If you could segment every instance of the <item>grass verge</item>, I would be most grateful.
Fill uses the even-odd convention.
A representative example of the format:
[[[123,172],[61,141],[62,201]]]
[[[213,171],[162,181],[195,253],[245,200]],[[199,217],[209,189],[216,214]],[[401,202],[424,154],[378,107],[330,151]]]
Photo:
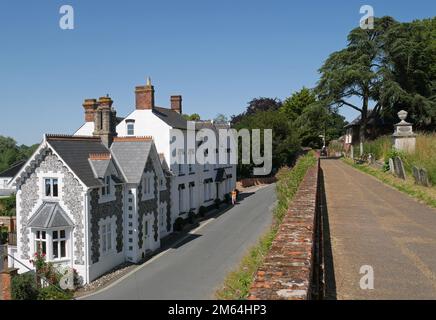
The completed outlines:
[[[250,287],[254,279],[256,271],[259,268],[268,252],[276,235],[278,229],[296,192],[308,169],[316,164],[317,161],[312,151],[299,159],[293,168],[282,168],[277,175],[278,180],[276,187],[278,204],[274,210],[274,217],[272,226],[260,239],[257,245],[251,248],[246,256],[245,255],[237,269],[229,273],[226,278],[222,287],[216,293],[216,298],[226,300],[242,300],[248,297]]]
[[[344,158],[343,157],[342,161],[361,171],[370,175],[378,179],[384,183],[393,187],[398,190],[407,194],[431,207],[436,208],[436,188],[431,186],[431,188],[420,186],[415,184],[413,178],[409,176],[404,180],[398,178],[390,174],[391,173],[384,172],[365,164],[354,164],[352,159]]]

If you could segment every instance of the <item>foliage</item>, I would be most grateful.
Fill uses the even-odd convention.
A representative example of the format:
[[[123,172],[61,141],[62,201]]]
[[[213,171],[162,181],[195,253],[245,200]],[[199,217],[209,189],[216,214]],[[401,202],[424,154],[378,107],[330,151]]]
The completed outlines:
[[[343,161],[348,164],[361,171],[371,175],[380,180],[384,183],[393,187],[398,190],[407,194],[412,197],[417,199],[431,207],[436,208],[436,188],[430,188],[422,186],[416,185],[413,180],[410,176],[405,180],[400,179],[390,174],[376,169],[364,164],[362,165],[352,163],[354,162],[350,159],[344,158]]]
[[[227,192],[224,196],[224,201],[228,204],[232,203],[231,202],[231,195],[228,193]]]
[[[232,125],[235,125],[242,121],[245,117],[256,114],[256,113],[266,111],[275,111],[281,108],[282,103],[278,98],[272,99],[274,98],[258,97],[260,98],[255,98],[249,101],[245,111],[240,114],[231,116],[231,121]]]
[[[214,201],[214,202],[216,209],[219,209],[220,208],[221,200],[218,198],[217,197]]]
[[[188,214],[188,221],[190,224],[194,224],[195,222],[196,217],[194,212],[192,211],[191,210]]]
[[[12,278],[11,289],[12,300],[36,300],[38,297],[38,288],[37,290],[35,275],[30,272],[26,273],[20,274]]]
[[[279,111],[284,115],[290,120],[295,120],[304,112],[306,108],[316,103],[316,96],[313,91],[307,88],[303,87],[301,90],[294,93],[284,101],[282,106]]]
[[[250,287],[254,279],[257,270],[264,260],[270,249],[279,227],[296,192],[308,169],[316,164],[316,159],[311,152],[298,160],[295,166],[291,169],[287,167],[280,169],[277,175],[278,179],[277,186],[277,191],[278,203],[274,211],[274,222],[270,229],[259,241],[257,245],[250,249],[248,254],[244,257],[239,266],[236,270],[228,274],[222,288],[216,292],[217,299],[227,299],[238,300],[247,298]]]
[[[384,107],[382,112],[385,122],[392,124],[397,122],[397,112],[403,109],[409,112],[408,118],[420,130],[434,130],[436,126],[436,102],[435,98],[436,86],[436,16],[431,19],[418,20],[408,23],[396,23],[390,27],[384,38],[384,52],[383,87],[381,88],[380,99]]]
[[[197,121],[201,120],[201,118],[199,114],[195,113],[194,113],[190,115],[186,114],[183,114],[183,117],[186,119],[184,120],[191,121]]]
[[[16,214],[16,197],[17,196],[13,195],[12,196],[5,198],[0,199],[0,216],[15,216]]]
[[[71,300],[74,296],[72,292],[70,291],[66,291],[62,290],[57,287],[50,285],[51,286],[44,287],[40,289],[37,298],[39,300]]]
[[[44,282],[47,282],[52,285],[58,284],[62,276],[60,272],[54,267],[53,263],[49,262],[46,262],[46,254],[40,252],[42,251],[40,250],[34,254],[34,258],[30,261],[35,268],[37,276],[44,279]]]
[[[268,111],[258,112],[252,115],[244,117],[234,128],[238,130],[244,128],[250,131],[253,129],[261,129],[261,150],[263,150],[263,129],[272,129],[272,159],[273,175],[282,165],[292,165],[295,160],[297,155],[300,150],[300,143],[297,131],[292,125],[279,111]],[[237,172],[239,178],[251,177],[254,164],[243,164],[239,163]],[[241,158],[242,148],[239,146],[239,161]]]
[[[385,162],[384,169],[385,171],[389,170],[389,159],[398,156],[402,158],[406,172],[412,175],[412,170],[413,166],[421,167],[426,169],[428,173],[430,181],[434,184],[436,184],[436,160],[436,133],[431,134],[418,134],[416,138],[416,147],[414,153],[405,153],[392,149],[392,141],[390,136],[382,136],[372,141],[367,141],[364,145],[365,153],[372,153],[378,160],[382,160]]]
[[[6,244],[8,240],[8,229],[9,228],[5,227],[0,226],[0,245]]]
[[[199,211],[199,215],[203,217],[204,217],[207,211],[206,207],[204,206],[200,206]]]
[[[21,160],[26,160],[31,156],[38,146],[39,145],[25,146],[26,145],[17,146],[16,141],[9,137],[0,136],[0,172],[1,172],[7,169],[15,163]]]
[[[183,218],[180,217],[176,219],[174,223],[174,230],[177,231],[182,231],[183,228],[185,224],[185,222]]]

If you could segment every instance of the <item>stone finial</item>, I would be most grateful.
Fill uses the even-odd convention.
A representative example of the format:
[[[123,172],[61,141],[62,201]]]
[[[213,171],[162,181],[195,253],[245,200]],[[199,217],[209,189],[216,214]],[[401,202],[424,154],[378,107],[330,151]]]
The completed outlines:
[[[151,86],[151,78],[149,77],[147,77],[146,85],[149,86]]]
[[[402,121],[399,123],[403,123],[407,122],[404,120],[407,118],[408,112],[404,110],[402,110],[397,113],[397,114],[399,118]]]

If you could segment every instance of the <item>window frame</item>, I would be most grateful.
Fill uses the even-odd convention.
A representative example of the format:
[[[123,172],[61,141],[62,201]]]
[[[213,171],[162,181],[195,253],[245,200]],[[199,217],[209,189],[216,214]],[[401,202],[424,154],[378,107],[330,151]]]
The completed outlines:
[[[59,199],[59,193],[60,179],[57,177],[45,177],[41,180],[43,180],[43,198],[48,199]],[[49,181],[50,190],[49,194],[47,194],[47,181]],[[54,186],[56,185],[56,191],[56,195],[54,195]],[[53,182],[57,181],[56,182],[56,184]]]
[[[127,122],[126,126],[127,136],[134,136],[135,134],[135,123],[133,122]]]

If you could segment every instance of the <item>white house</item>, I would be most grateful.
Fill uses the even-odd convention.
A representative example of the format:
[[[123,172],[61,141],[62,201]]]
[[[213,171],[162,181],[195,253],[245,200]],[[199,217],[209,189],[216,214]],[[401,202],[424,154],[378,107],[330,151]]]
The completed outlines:
[[[190,162],[195,162],[195,148],[188,148],[186,141],[187,137],[187,122],[182,115],[182,97],[177,95],[170,98],[171,108],[156,107],[154,98],[155,90],[149,78],[145,86],[137,86],[135,90],[136,107],[128,116],[120,120],[116,127],[117,136],[131,137],[140,136],[153,136],[157,151],[162,154],[173,175],[171,182],[172,215],[174,221],[178,217],[187,218],[189,212],[197,213],[201,206],[207,207],[212,206],[217,198],[221,200],[236,187],[236,164],[225,163],[221,164],[186,164]],[[95,100],[89,99],[84,102],[86,123],[74,134],[89,136],[93,135],[95,124],[101,119],[92,115],[95,108]],[[176,150],[177,154],[171,154],[171,142],[173,129],[182,130],[185,140],[184,147]],[[213,130],[218,137],[218,129],[229,129],[229,126],[221,124],[217,125],[209,121],[197,121],[195,125],[196,130],[206,129]],[[223,146],[228,153],[229,146]],[[209,152],[218,152],[218,145],[216,149]]]
[[[14,178],[17,192],[17,247],[13,257],[22,264],[13,264],[23,272],[33,268],[30,261],[38,250],[46,255],[46,259],[58,266],[70,267],[76,269],[85,284],[125,261],[137,262],[160,246],[160,239],[171,231],[171,210],[169,198],[170,176],[162,167],[161,160],[151,137],[140,137],[118,138],[114,130],[116,121],[115,112],[111,107],[112,101],[107,96],[99,99],[96,112],[102,117],[101,126],[95,127],[95,135],[91,137],[59,135],[45,135],[42,144]]]

